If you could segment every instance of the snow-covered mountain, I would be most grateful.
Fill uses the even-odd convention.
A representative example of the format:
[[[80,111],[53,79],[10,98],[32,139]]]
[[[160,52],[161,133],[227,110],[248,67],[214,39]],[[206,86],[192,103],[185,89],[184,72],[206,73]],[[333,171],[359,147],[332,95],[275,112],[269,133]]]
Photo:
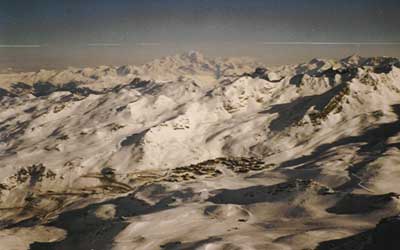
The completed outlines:
[[[37,72],[0,74],[0,86],[7,88],[14,83],[21,82],[29,84],[40,82],[50,83],[56,85],[61,85],[73,82],[80,85],[87,85],[94,89],[99,89],[113,86],[123,83],[127,83],[138,77],[144,80],[154,80],[160,82],[183,80],[185,79],[196,80],[202,83],[214,83],[222,77],[226,75],[237,75],[249,71],[262,64],[249,58],[232,58],[224,59],[222,58],[210,59],[195,51],[185,53],[154,60],[146,64],[138,66],[127,65],[121,66],[101,66],[94,68],[75,68],[71,67],[67,69],[59,71],[55,70],[41,70]]]
[[[0,124],[0,217],[1,221],[0,244],[8,249],[42,249],[335,249],[322,242],[353,235],[371,228],[382,218],[398,214],[399,208],[396,193],[400,186],[400,176],[397,164],[400,160],[400,63],[398,59],[385,57],[367,58],[353,56],[340,60],[313,59],[308,63],[269,68],[248,59],[208,59],[196,51],[160,59],[141,66],[105,67],[11,74],[0,74]],[[371,249],[367,248],[344,248],[337,249]]]

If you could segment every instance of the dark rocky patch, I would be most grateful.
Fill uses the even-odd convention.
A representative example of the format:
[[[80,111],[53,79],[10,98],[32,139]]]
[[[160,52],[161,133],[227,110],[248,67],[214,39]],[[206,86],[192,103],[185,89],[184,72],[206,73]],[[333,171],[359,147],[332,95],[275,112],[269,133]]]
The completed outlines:
[[[57,113],[62,111],[65,107],[65,105],[63,104],[59,105],[56,105],[53,110],[54,113]]]
[[[149,85],[150,81],[146,81],[142,80],[139,78],[134,78],[128,85],[132,88],[144,88],[148,86]]]
[[[336,75],[340,75],[342,80],[342,82],[349,82],[356,77],[358,72],[358,68],[354,67],[345,67],[347,68],[342,68],[336,69],[330,68],[321,72],[317,72],[317,73],[311,75],[311,76],[320,77],[327,77],[332,85],[335,83],[334,80],[334,79]]]
[[[64,134],[62,134],[56,137],[58,138],[55,139],[60,140],[68,140],[69,138],[69,136]]]
[[[44,148],[44,150],[49,151],[60,151],[59,147],[57,146],[59,145],[52,145],[54,146],[46,145]]]
[[[115,169],[108,167],[106,167],[102,169],[101,172],[101,173],[103,176],[104,177],[108,179],[115,179]]]
[[[257,78],[267,80],[267,81],[276,83],[279,82],[285,78],[283,77],[281,77],[281,78],[277,80],[273,80],[269,78],[268,73],[269,73],[268,69],[261,67],[257,67],[253,73],[245,73],[241,76],[248,76],[253,78]]]
[[[374,67],[386,65],[395,65],[399,63],[399,59],[398,58],[390,57],[372,57],[365,59],[365,60],[362,64],[362,66],[372,66]]]
[[[336,98],[337,95],[344,97],[348,93],[346,90],[347,84],[343,83],[333,88],[326,92],[319,95],[307,96],[301,97],[289,103],[281,104],[277,104],[266,110],[260,112],[261,114],[265,113],[270,114],[277,113],[280,115],[270,123],[269,128],[274,131],[280,131],[290,126],[294,125],[298,126],[301,125],[302,120],[309,109],[314,105],[316,112],[316,123],[321,120],[317,117],[323,118],[333,110],[339,107],[340,102],[334,100],[336,99],[341,100],[341,98]],[[293,112],[293,107],[296,107],[296,112]],[[328,103],[332,102],[332,104]],[[298,108],[302,108],[299,110]]]
[[[55,92],[62,91],[66,91],[76,95],[85,97],[92,94],[97,95],[104,94],[112,91],[112,89],[108,89],[100,91],[93,90],[87,87],[79,87],[79,83],[73,82],[66,83],[59,86],[49,82],[36,82],[31,86],[27,84],[23,83],[16,83],[11,85],[11,92],[0,88],[0,97],[4,96],[15,97],[23,95],[30,93],[37,97],[47,96]],[[73,96],[63,97],[62,103],[73,99]],[[123,85],[122,87],[127,86]]]
[[[33,113],[32,115],[32,119],[35,119],[41,116],[45,115],[49,113],[49,108],[47,107],[40,109]]]
[[[15,97],[16,95],[6,90],[7,89],[0,88],[0,100],[1,100],[5,97]]]
[[[121,144],[120,142],[121,147],[125,147],[129,146],[134,145],[136,146],[140,144],[145,135],[148,131],[148,129],[139,133],[128,136],[123,140],[122,139]]]
[[[49,136],[50,137],[55,137],[61,135],[63,127],[59,127],[54,130],[53,131]]]
[[[100,95],[104,93],[105,92],[97,91],[93,90],[87,87],[80,87],[82,88],[77,88],[76,91],[75,91],[71,93],[77,94],[83,96],[88,96],[92,94],[96,95]]]
[[[116,110],[118,112],[120,112],[126,109],[127,105],[125,105],[123,106],[117,107]]]
[[[252,73],[248,75],[254,78],[264,78],[265,74],[266,76],[267,70],[268,69],[261,67],[257,67],[253,73]]]
[[[34,107],[30,107],[30,108],[24,110],[25,113],[33,113],[37,108],[35,105]]]
[[[24,122],[17,121],[15,125],[7,125],[6,129],[8,130],[1,134],[0,135],[0,141],[7,142],[17,139],[20,136],[24,134],[30,123],[29,121],[22,121]]]
[[[393,69],[393,66],[391,65],[381,65],[383,66],[379,66],[375,67],[373,71],[375,72],[373,73],[382,74],[386,74],[390,73]]]
[[[344,97],[349,95],[350,91],[350,89],[347,85],[345,86],[344,86],[342,90],[332,98],[329,102],[321,111],[314,113],[309,114],[312,124],[316,125],[320,124],[322,120],[326,119],[329,114],[334,111],[339,112],[342,110],[341,103],[343,101]]]
[[[10,178],[15,178],[17,182],[21,184],[27,182],[29,178],[29,186],[32,187],[38,182],[41,182],[44,178],[53,180],[56,176],[56,174],[50,170],[46,168],[43,164],[39,163],[41,164],[34,164],[30,166],[19,169],[17,173]]]
[[[159,246],[163,249],[175,249],[180,245],[183,243],[180,241],[175,241],[173,242],[169,242],[165,244]]]
[[[40,97],[49,95],[56,91],[57,91],[57,87],[54,85],[50,83],[46,82],[38,82],[33,84],[33,92],[32,94],[37,97]]]
[[[15,83],[11,84],[11,90],[14,94],[18,95],[30,93],[32,92],[32,86],[29,85],[25,83],[19,82],[17,83]]]
[[[60,87],[59,87],[57,91],[68,91],[72,93],[73,94],[81,95],[82,96],[88,96],[91,94],[93,94],[98,95],[104,93],[102,92],[93,90],[87,87],[79,87],[77,83],[73,82],[69,82],[69,83],[64,84]]]
[[[115,123],[110,123],[112,124],[108,124],[107,127],[109,127],[111,130],[112,131],[114,132],[119,130],[125,127],[126,126]]]
[[[290,81],[290,84],[295,85],[297,87],[298,87],[302,84],[304,76],[304,74],[298,74],[294,76],[290,79],[289,83]]]

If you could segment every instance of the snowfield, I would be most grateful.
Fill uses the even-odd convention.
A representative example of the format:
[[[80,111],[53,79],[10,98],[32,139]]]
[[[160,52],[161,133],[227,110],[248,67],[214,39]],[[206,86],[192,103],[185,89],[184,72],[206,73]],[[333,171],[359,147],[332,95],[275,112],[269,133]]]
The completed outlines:
[[[353,56],[340,60],[314,59],[305,64],[268,67],[247,58],[208,59],[196,51],[160,59],[141,66],[101,67],[57,71],[41,70],[37,72],[0,74],[0,249],[149,250],[182,250],[187,249],[210,250],[286,250],[331,250],[335,249],[354,250],[398,249],[399,218],[400,158],[400,60],[388,57],[365,58]]]

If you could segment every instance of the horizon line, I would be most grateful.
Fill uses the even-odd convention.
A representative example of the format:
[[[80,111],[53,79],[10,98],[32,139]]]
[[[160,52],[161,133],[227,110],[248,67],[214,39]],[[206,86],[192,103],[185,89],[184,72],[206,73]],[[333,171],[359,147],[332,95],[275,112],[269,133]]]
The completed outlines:
[[[43,46],[39,44],[0,44],[0,48],[39,48]]]
[[[309,42],[301,41],[294,41],[292,42],[261,42],[261,44],[268,45],[400,45],[400,41],[376,42],[317,42],[313,41]]]

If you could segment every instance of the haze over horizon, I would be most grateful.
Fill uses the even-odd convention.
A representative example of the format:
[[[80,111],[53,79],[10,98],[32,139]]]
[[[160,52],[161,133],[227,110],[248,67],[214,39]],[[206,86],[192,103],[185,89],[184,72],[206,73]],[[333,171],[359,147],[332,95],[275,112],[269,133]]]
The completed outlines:
[[[192,0],[114,1],[39,1],[5,0],[0,2],[0,69],[13,68],[17,70],[36,70],[42,68],[56,68],[107,65],[142,64],[155,58],[184,52],[190,50],[197,50],[211,57],[245,56],[254,57],[268,64],[280,64],[302,62],[315,57],[338,58],[354,54],[366,56],[400,56],[400,34],[398,30],[400,23],[397,14],[400,3],[394,0],[360,0],[350,1],[338,0],[333,2],[310,0],[299,1],[289,0],[212,1],[208,0],[196,1]]]

